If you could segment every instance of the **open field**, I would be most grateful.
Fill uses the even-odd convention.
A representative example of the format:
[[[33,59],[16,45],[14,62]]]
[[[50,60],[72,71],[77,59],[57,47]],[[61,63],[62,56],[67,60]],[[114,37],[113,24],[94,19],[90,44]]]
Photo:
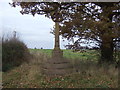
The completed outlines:
[[[97,61],[97,60],[99,56],[99,55],[98,51],[92,50],[86,50],[86,52],[72,52],[72,50],[64,50],[66,49],[62,50],[63,52],[63,56],[66,58],[71,59],[75,59],[86,60]],[[53,56],[52,55],[52,49],[30,49],[30,52],[34,52],[37,51],[38,52],[39,51],[45,54],[49,57]]]
[[[29,63],[25,63],[6,72],[2,72],[3,76],[3,86],[9,88],[117,88],[118,86],[118,70],[112,66],[109,67],[105,69],[102,67],[100,68],[96,66],[97,59],[98,57],[98,53],[95,51],[89,51],[81,53],[74,53],[69,50],[63,50],[64,54],[64,57],[70,60],[74,67],[77,71],[73,73],[64,76],[54,77],[49,77],[42,74],[42,62],[43,62],[49,58],[51,57],[52,50],[47,50],[43,49],[39,50],[35,49],[34,50],[30,50],[30,51],[33,56],[29,61]]]

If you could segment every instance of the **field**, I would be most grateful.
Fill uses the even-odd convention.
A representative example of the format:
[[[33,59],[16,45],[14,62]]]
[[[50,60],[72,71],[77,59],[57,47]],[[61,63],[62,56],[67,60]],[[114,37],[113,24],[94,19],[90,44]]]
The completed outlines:
[[[42,62],[46,60],[51,57],[52,50],[48,49],[30,49],[31,55],[32,53],[32,58],[30,59],[28,63],[24,63],[21,65],[10,70],[6,72],[2,72],[3,78],[3,87],[12,88],[117,88],[118,86],[118,70],[112,66],[112,65],[106,68],[102,67],[101,68],[97,67],[97,63],[99,55],[98,51],[93,50],[89,50],[85,52],[73,52],[70,50],[63,50],[64,56],[64,58],[67,58],[71,63],[77,71],[73,73],[63,76],[49,77],[42,74],[42,70],[41,65],[42,67]]]
[[[64,59],[65,58],[72,59],[76,59],[85,60],[83,61],[88,60],[97,61],[97,60],[99,56],[99,55],[98,51],[92,50],[86,50],[86,52],[75,52],[77,53],[73,52],[71,51],[73,50],[64,50],[66,49],[62,50],[63,52]],[[50,49],[32,49],[29,51],[34,52],[39,52],[39,51],[45,54],[49,57],[53,56],[52,55],[52,50]]]

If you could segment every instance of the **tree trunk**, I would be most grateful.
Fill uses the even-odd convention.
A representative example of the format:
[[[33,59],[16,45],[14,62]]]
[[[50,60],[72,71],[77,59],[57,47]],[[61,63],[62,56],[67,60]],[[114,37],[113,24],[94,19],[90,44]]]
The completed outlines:
[[[108,38],[104,38],[102,39],[101,48],[101,56],[100,63],[113,63],[114,62],[113,55],[113,47],[114,49],[113,44],[113,39],[110,38],[106,39]]]

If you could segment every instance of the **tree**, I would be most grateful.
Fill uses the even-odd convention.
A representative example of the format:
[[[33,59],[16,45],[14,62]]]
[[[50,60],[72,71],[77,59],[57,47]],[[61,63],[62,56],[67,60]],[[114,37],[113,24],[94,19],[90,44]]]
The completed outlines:
[[[83,39],[87,39],[85,40],[96,42],[100,46],[101,50],[101,58],[100,62],[113,62],[113,56],[114,44],[119,36],[118,34],[119,30],[119,23],[118,25],[119,19],[119,15],[120,11],[119,8],[120,4],[118,2],[104,3],[99,2],[98,4],[97,2],[91,3],[88,2],[84,3],[76,2],[72,3],[56,2],[53,3],[49,2],[13,2],[12,5],[13,6],[15,7],[16,5],[21,6],[22,10],[20,11],[22,15],[23,14],[33,14],[31,15],[35,16],[35,14],[43,15],[43,14],[47,17],[52,19],[52,20],[56,22],[56,19],[59,14],[60,18],[57,18],[60,20],[61,28],[60,26],[62,36],[69,39],[73,39],[74,37],[78,37],[78,40],[74,43],[81,43],[83,42],[79,42]],[[78,46],[80,45],[75,45]]]
[[[101,50],[101,56],[100,63],[105,62],[114,62],[113,55],[114,46],[114,42],[116,42],[116,41],[120,36],[118,33],[120,33],[119,29],[120,23],[119,25],[120,19],[119,21],[120,13],[119,2],[115,3],[89,3],[85,4],[85,7],[81,10],[77,10],[72,14],[70,15],[70,19],[69,21],[65,21],[63,22],[63,26],[61,28],[61,34],[66,38],[70,39],[75,37],[79,37],[78,40],[75,41],[78,43],[82,43],[81,40],[86,39],[84,40],[88,40],[88,42],[92,40],[93,42],[97,41],[96,42],[99,46]]]
[[[70,16],[69,15],[69,13],[65,13],[69,11],[69,10],[72,11],[72,9],[70,8],[73,4],[74,6],[74,3],[68,3],[56,2],[52,3],[48,2],[13,2],[11,5],[14,7],[19,6],[23,9],[19,12],[22,14],[33,14],[31,15],[35,16],[35,14],[41,15],[45,15],[47,17],[51,19],[55,22],[55,44],[52,56],[53,58],[57,58],[55,57],[59,58],[63,57],[63,53],[60,49],[59,42],[59,23],[66,19],[66,17]]]

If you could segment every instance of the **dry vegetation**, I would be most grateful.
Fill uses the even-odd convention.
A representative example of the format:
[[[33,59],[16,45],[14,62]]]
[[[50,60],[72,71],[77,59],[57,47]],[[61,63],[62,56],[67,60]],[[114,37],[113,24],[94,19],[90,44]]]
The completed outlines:
[[[7,71],[10,69],[11,69],[22,64],[22,63],[27,61],[28,60],[28,56],[30,56],[29,53],[29,51],[25,44],[18,38],[16,37],[10,36],[12,37],[6,38],[3,37],[2,40],[2,71],[6,72]]]
[[[102,67],[101,68],[97,67],[95,63],[91,62],[86,62],[88,63],[78,60],[70,60],[76,70],[74,73],[68,75],[56,77],[49,77],[42,74],[42,66],[44,61],[48,59],[48,56],[45,54],[39,51],[32,51],[31,53],[32,55],[32,57],[29,61],[29,63],[24,63],[21,65],[10,70],[6,72],[3,72],[3,87],[6,88],[42,88],[117,88],[118,84],[118,70],[112,66],[112,65],[106,68]]]

